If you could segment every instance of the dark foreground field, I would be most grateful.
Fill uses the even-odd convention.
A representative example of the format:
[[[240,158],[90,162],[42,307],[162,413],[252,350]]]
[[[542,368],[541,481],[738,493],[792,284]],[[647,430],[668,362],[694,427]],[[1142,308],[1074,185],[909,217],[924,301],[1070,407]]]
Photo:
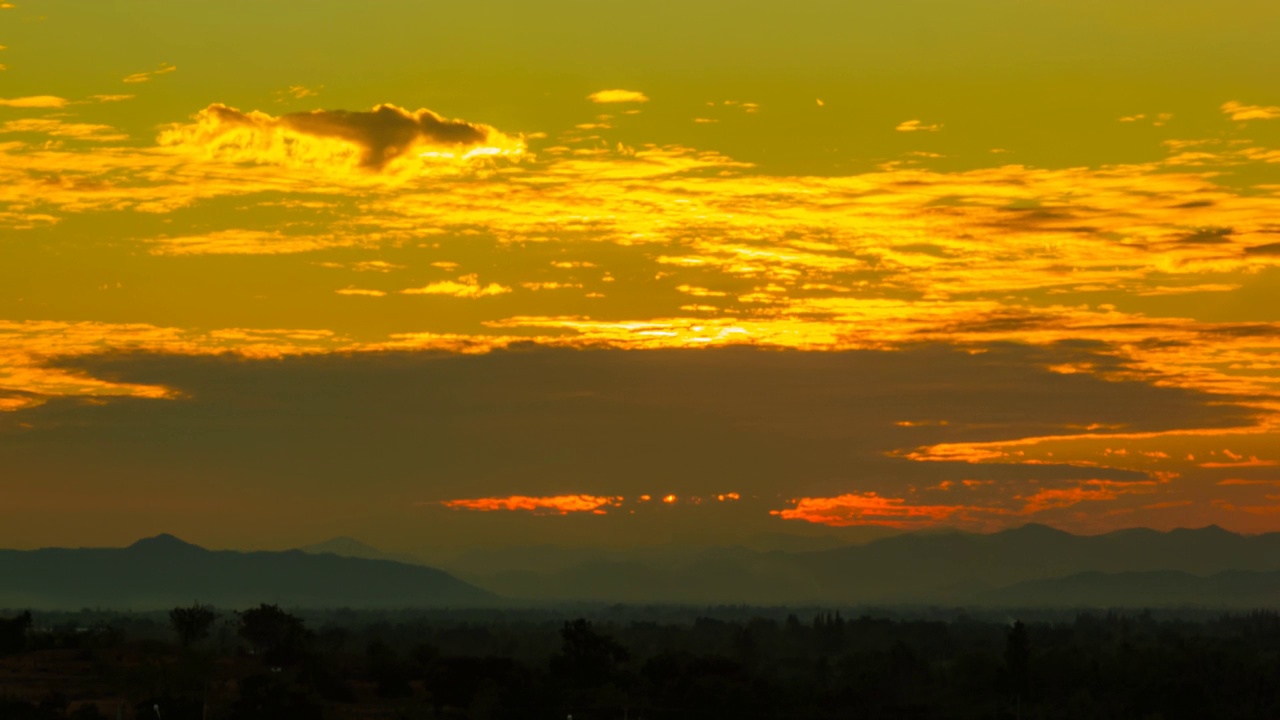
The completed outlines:
[[[192,606],[170,614],[70,613],[7,613],[0,627],[0,720],[109,718],[266,720],[372,718],[800,718],[1280,718],[1280,616],[1272,612],[1223,615],[1211,612],[989,613],[974,618],[960,611],[849,611],[730,608],[705,609],[604,607],[529,611],[297,612],[264,605],[238,612]]]

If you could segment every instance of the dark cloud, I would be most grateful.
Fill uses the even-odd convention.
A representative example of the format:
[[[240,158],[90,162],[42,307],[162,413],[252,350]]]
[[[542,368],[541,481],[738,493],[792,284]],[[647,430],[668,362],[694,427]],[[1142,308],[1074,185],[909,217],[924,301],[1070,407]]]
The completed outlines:
[[[1182,244],[1201,245],[1207,245],[1226,244],[1232,242],[1231,237],[1234,229],[1226,227],[1204,227],[1179,238],[1178,242]]]
[[[478,147],[502,135],[497,130],[487,125],[447,119],[428,109],[410,111],[391,104],[381,104],[368,111],[326,110],[292,113],[276,117],[257,111],[247,112],[215,102],[196,115],[199,131],[185,134],[180,132],[166,136],[169,142],[186,141],[190,138],[218,137],[227,131],[237,128],[248,128],[266,131],[280,128],[315,137],[340,139],[358,145],[363,151],[360,163],[365,168],[379,170],[392,160],[423,147],[461,149]]]
[[[1275,243],[1270,243],[1249,247],[1245,249],[1245,253],[1249,255],[1255,255],[1280,256],[1280,242]]]
[[[378,170],[391,160],[407,152],[420,142],[436,145],[470,147],[484,143],[489,134],[489,128],[459,120],[448,120],[429,110],[423,108],[413,112],[388,104],[377,105],[371,112],[357,112],[341,110],[321,110],[283,115],[280,119],[281,124],[298,132],[324,137],[334,137],[358,144],[366,150],[361,164]]]
[[[114,400],[102,406],[64,400],[9,415],[33,427],[0,432],[0,449],[10,481],[42,484],[46,492],[83,493],[94,486],[127,496],[216,491],[222,497],[304,498],[310,503],[406,509],[416,502],[462,497],[586,493],[601,495],[744,493],[761,497],[758,515],[784,497],[874,491],[897,497],[909,486],[972,478],[1008,482],[1143,478],[1137,473],[1100,467],[916,462],[887,453],[942,442],[971,442],[1073,432],[1094,424],[1134,431],[1247,425],[1254,411],[1194,391],[1048,371],[1054,363],[1114,363],[1080,344],[1044,348],[997,344],[976,355],[940,347],[919,347],[900,351],[811,353],[726,349],[691,351],[585,351],[539,348],[477,356],[380,354],[252,360],[218,357],[133,356],[79,361],[92,376],[173,386],[186,398],[174,401]]]

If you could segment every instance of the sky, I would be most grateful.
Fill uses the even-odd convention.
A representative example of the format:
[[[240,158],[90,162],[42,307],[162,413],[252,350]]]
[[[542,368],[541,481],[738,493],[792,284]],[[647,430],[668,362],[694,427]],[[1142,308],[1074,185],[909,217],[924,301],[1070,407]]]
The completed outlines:
[[[0,547],[121,545],[163,531],[212,547],[287,548],[348,534],[389,550],[420,552],[524,543],[624,547],[672,542],[733,543],[764,534],[838,535],[939,528],[991,531],[1037,521],[1079,533],[1217,525],[1241,532],[1280,531],[1280,84],[1280,4],[1266,0],[899,0],[531,2],[225,2],[4,0],[0,14]]]

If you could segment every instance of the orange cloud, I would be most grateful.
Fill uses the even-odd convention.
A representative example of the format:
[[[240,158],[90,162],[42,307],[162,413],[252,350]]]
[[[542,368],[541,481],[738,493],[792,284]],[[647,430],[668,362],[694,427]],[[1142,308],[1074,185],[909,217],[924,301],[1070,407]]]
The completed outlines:
[[[1280,505],[1261,505],[1243,506],[1234,504],[1224,500],[1214,500],[1212,504],[1216,507],[1225,510],[1233,512],[1241,512],[1253,515],[1265,516],[1280,515]]]
[[[1251,456],[1246,459],[1238,459],[1232,462],[1205,462],[1199,463],[1199,467],[1206,468],[1228,468],[1251,467],[1270,467],[1280,465],[1280,462],[1269,460],[1261,460],[1255,456]]]
[[[769,514],[790,520],[801,520],[812,523],[836,526],[879,525],[902,527],[940,522],[966,510],[965,506],[953,505],[909,505],[905,499],[882,497],[873,491],[860,494],[845,494],[833,497],[808,497],[791,500],[794,507],[781,510],[771,510]]]
[[[577,495],[545,496],[539,497],[517,495],[502,497],[448,500],[439,503],[448,508],[483,512],[500,511],[525,511],[537,513],[565,515],[572,513],[589,512],[601,515],[607,512],[606,508],[621,505],[622,497],[597,496],[581,494]]]
[[[1138,481],[1132,482],[1097,480],[1088,480],[1075,487],[1067,488],[1044,489],[1024,499],[1026,503],[1022,510],[1022,514],[1033,514],[1049,509],[1069,507],[1087,501],[1113,500],[1124,494],[1138,494],[1156,492],[1156,481]]]
[[[1142,510],[1159,510],[1193,506],[1195,501],[1187,500],[1182,501],[1170,501],[1160,502],[1142,506]]]

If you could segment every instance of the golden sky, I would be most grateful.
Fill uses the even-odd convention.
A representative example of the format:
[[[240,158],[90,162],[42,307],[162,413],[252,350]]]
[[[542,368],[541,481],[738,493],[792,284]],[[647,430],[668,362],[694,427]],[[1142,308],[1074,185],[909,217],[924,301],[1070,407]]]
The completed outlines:
[[[1079,532],[1214,524],[1249,533],[1280,529],[1280,55],[1273,48],[1280,7],[1272,1],[1000,0],[649,2],[298,3],[15,2],[0,5],[0,545],[116,544],[163,530],[214,546],[285,547],[347,533],[396,550],[526,542],[622,545],[692,538],[723,543],[764,532],[848,532],[859,527],[995,529],[1036,520]]]

